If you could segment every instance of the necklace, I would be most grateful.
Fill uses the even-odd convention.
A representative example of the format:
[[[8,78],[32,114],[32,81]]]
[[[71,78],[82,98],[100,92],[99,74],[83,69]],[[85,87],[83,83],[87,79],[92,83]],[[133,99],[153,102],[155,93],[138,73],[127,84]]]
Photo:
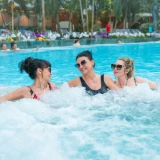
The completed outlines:
[[[127,78],[126,83],[126,84],[122,86],[120,83],[119,81],[119,84],[122,89],[124,86],[127,86],[128,80]]]

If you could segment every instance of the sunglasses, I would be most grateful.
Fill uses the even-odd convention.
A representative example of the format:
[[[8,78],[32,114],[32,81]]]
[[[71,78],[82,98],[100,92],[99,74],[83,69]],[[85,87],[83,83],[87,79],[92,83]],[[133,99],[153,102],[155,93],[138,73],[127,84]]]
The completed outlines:
[[[83,59],[80,63],[79,65],[79,63],[75,64],[75,67],[77,68],[81,67],[79,66],[82,65],[82,66],[86,64],[87,62],[84,60]]]
[[[111,64],[111,67],[114,71],[115,67],[117,70],[121,70],[123,67],[123,65],[119,65],[118,63],[118,65],[114,64]]]
[[[47,67],[48,70],[51,74],[51,67]]]

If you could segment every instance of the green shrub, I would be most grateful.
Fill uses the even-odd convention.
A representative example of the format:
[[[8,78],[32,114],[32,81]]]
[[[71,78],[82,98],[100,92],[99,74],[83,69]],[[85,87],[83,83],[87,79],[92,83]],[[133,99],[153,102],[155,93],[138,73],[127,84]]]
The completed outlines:
[[[148,33],[148,28],[151,27],[153,28],[153,23],[143,23],[140,27],[140,31],[144,33]]]

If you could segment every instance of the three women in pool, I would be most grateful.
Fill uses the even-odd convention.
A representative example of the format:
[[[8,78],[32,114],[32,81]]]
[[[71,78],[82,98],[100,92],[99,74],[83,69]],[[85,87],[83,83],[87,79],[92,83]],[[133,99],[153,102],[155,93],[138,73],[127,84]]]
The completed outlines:
[[[0,98],[0,102],[2,102],[8,100],[15,100],[23,98],[28,98],[39,99],[39,96],[45,92],[53,89],[55,86],[54,84],[49,82],[52,74],[51,71],[51,65],[48,61],[40,59],[35,59],[31,57],[27,57],[24,61],[21,61],[19,65],[20,72],[21,72],[25,71],[29,76],[30,78],[34,80],[34,83],[30,86],[26,86],[18,89],[8,94],[1,97]]]
[[[69,87],[83,86],[90,95],[95,95],[99,93],[103,94],[104,93],[108,91],[109,89],[118,90],[119,88],[123,88],[125,86],[135,86],[140,83],[145,83],[147,82],[150,87],[150,88],[154,89],[157,87],[155,83],[146,79],[139,77],[133,77],[134,71],[134,60],[133,60],[129,58],[119,58],[116,62],[116,64],[112,64],[111,66],[114,72],[114,76],[118,79],[114,82],[111,78],[105,75],[101,75],[95,74],[94,69],[95,63],[92,56],[92,53],[88,51],[84,51],[84,52],[79,53],[76,58],[76,66],[82,74],[82,76],[74,79],[68,82]],[[47,91],[51,90],[56,87],[54,84],[49,82],[52,74],[51,71],[51,65],[48,61],[40,59],[35,59],[31,57],[29,57],[22,61],[20,62],[19,67],[21,72],[25,71],[34,82],[31,86],[26,86],[18,89],[8,94],[1,97],[0,98],[0,103],[5,101],[8,100],[15,100],[23,98],[28,98],[39,99],[39,96]]]
[[[137,84],[144,83],[148,83],[148,85],[149,85],[151,89],[156,89],[157,87],[155,83],[149,80],[139,77],[133,77],[134,73],[134,60],[130,58],[119,58],[116,62],[116,64],[111,64],[111,68],[113,69],[114,75],[117,79],[117,81],[115,81],[116,86],[122,88],[125,86],[130,86],[128,87],[137,86]]]
[[[100,93],[102,94],[106,92],[110,89],[117,90],[119,87],[115,85],[111,78],[105,75],[101,75],[95,74],[94,69],[95,63],[93,59],[92,54],[90,51],[85,51],[80,53],[79,53],[76,58],[76,63],[75,67],[77,67],[82,74],[82,77],[78,77],[68,82],[68,85],[71,87],[81,86],[85,87],[86,91],[91,95],[94,95]]]

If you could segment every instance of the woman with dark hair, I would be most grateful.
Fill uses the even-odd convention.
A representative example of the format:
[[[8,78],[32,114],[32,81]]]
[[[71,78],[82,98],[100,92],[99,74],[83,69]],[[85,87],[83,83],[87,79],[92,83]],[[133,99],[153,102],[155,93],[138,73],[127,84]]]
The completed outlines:
[[[13,51],[17,51],[21,49],[19,48],[18,48],[16,43],[12,42],[11,44],[11,48]]]
[[[86,91],[91,95],[95,95],[99,93],[103,94],[104,93],[111,89],[117,90],[118,88],[111,79],[111,78],[105,75],[99,75],[94,73],[94,69],[95,63],[93,59],[92,54],[90,51],[86,51],[79,53],[76,58],[76,62],[77,62],[75,66],[77,67],[82,74],[82,77],[78,77],[68,82],[68,85],[71,87],[81,86],[85,87]]]
[[[115,64],[111,64],[111,69],[112,67],[114,75],[117,79],[117,81],[115,81],[115,83],[118,87],[122,88],[126,86],[132,87],[136,86],[141,83],[148,83],[148,85],[149,85],[151,89],[156,89],[157,87],[156,83],[153,82],[144,78],[140,77],[134,77],[134,69],[135,71],[134,64],[134,60],[130,58],[126,57],[122,57],[117,60]]]
[[[80,46],[80,43],[78,39],[77,38],[74,42],[73,46]]]
[[[48,61],[40,59],[35,59],[31,57],[29,57],[19,63],[19,68],[21,73],[24,71],[28,74],[30,78],[34,80],[34,82],[32,85],[23,87],[16,90],[11,93],[8,94],[1,97],[0,98],[0,102],[6,101],[8,100],[10,101],[19,99],[24,98],[28,98],[39,99],[40,95],[47,91],[51,90],[56,87],[55,86],[54,84],[49,82],[52,74],[51,71],[51,65]]]

